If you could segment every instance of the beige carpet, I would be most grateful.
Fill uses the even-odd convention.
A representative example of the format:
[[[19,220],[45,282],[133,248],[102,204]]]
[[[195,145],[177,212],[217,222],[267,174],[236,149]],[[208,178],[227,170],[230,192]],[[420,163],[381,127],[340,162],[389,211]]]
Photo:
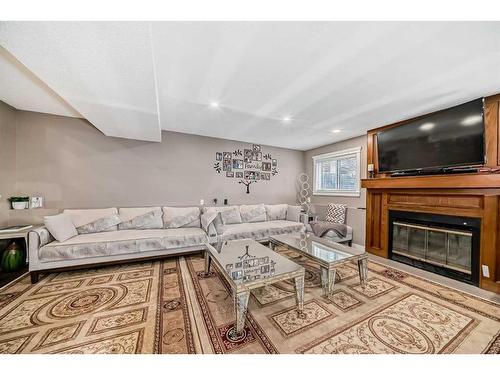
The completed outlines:
[[[204,276],[202,257],[198,256],[47,275],[33,287],[27,277],[0,291],[0,353],[500,353],[500,305],[422,279],[373,262],[369,263],[369,279],[364,287],[360,287],[356,264],[348,264],[338,269],[339,279],[330,298],[323,297],[319,284],[319,270],[315,264],[292,251],[279,250],[306,267],[305,317],[299,317],[296,312],[292,283],[282,282],[254,292],[250,300],[244,336],[236,341],[230,339],[228,332],[233,326],[234,320],[232,300],[227,286],[216,272]]]

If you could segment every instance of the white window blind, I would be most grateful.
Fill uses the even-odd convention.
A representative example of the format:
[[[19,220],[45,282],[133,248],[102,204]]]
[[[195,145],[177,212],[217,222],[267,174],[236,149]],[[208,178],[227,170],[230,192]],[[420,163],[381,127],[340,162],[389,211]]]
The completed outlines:
[[[313,157],[313,178],[314,182],[313,195],[319,195],[360,196],[360,157],[361,147],[341,151],[319,155]]]

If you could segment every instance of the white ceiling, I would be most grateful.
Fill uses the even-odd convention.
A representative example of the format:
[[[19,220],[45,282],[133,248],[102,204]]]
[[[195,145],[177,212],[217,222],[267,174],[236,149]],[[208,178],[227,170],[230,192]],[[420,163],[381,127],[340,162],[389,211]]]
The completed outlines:
[[[0,99],[20,109],[86,118],[106,135],[152,141],[161,140],[161,129],[305,150],[363,134],[369,129],[457,104],[479,97],[500,92],[500,22],[187,22],[1,22],[0,28],[0,69]],[[220,108],[210,108],[210,102],[219,102]],[[292,119],[288,124],[281,121],[286,115]]]

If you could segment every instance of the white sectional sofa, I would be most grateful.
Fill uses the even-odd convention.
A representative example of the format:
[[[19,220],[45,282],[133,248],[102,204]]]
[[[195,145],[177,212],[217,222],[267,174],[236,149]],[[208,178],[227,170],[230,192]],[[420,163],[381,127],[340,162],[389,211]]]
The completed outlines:
[[[300,222],[300,207],[285,204],[277,205],[270,205],[259,204],[255,205],[228,206],[220,207],[206,207],[202,216],[202,226],[212,239],[221,240],[230,240],[251,238],[258,241],[266,241],[273,235],[304,232],[305,228],[304,224]]]
[[[264,241],[274,234],[303,232],[305,227],[299,220],[300,207],[284,205],[254,205],[243,206],[208,207],[201,212],[199,207],[155,207],[64,210],[61,216],[73,226],[74,234],[69,238],[58,241],[53,236],[61,236],[50,220],[46,220],[48,227],[37,227],[29,233],[29,266],[32,282],[36,283],[41,272],[65,270],[71,268],[82,268],[99,265],[197,252],[204,250],[207,242],[247,238]]]

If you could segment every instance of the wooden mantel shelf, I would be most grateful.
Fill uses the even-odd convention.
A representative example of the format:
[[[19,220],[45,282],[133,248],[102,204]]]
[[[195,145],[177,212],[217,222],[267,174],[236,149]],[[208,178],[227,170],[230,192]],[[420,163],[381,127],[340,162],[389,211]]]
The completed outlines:
[[[380,178],[362,179],[361,186],[368,189],[457,189],[500,189],[500,174],[484,173],[478,173],[476,174],[461,174],[447,175],[425,176],[392,177]]]

